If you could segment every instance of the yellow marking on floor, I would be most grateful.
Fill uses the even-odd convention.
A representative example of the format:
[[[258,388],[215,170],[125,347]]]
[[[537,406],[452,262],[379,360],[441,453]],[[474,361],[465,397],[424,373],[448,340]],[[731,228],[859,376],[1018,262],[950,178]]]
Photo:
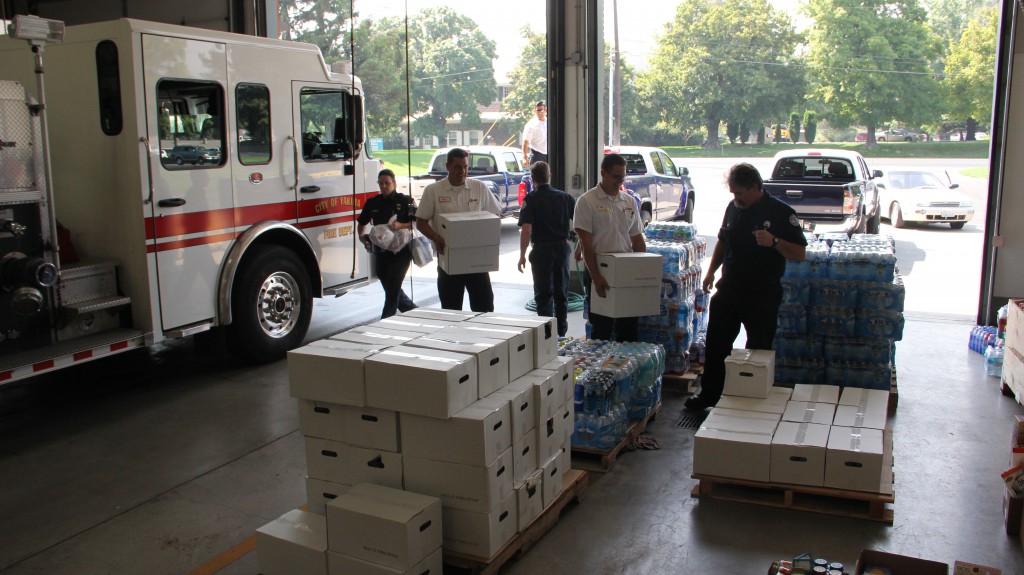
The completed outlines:
[[[255,534],[225,551],[211,560],[188,573],[188,575],[212,575],[230,565],[255,549]],[[303,505],[299,508],[304,511],[308,511],[308,505]]]

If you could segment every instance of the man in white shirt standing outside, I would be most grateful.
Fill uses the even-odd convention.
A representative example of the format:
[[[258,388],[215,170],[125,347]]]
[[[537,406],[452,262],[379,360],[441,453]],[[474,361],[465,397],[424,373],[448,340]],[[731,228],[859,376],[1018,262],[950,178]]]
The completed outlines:
[[[620,154],[606,154],[601,165],[601,182],[578,198],[574,215],[574,224],[582,249],[577,255],[577,261],[582,256],[588,272],[583,282],[588,288],[587,300],[588,308],[592,297],[605,297],[608,284],[601,274],[596,262],[596,253],[613,253],[646,252],[643,229],[635,200],[627,194],[619,192],[626,175],[627,162]],[[637,341],[638,317],[613,318],[593,313],[592,307],[588,317],[592,327],[590,339],[609,340],[614,328],[617,341]]]
[[[445,240],[436,231],[438,214],[484,211],[500,216],[500,207],[495,197],[481,181],[467,178],[469,167],[468,153],[465,149],[454,148],[447,153],[446,164],[448,177],[425,187],[416,215],[417,229],[435,244],[438,254],[444,254]],[[488,272],[450,275],[438,267],[437,289],[442,308],[461,311],[465,292],[469,293],[471,311],[490,312],[494,311],[493,293]]]
[[[547,108],[544,101],[539,101],[535,107],[535,118],[528,121],[523,131],[522,142],[524,159],[527,165],[539,161],[548,162],[547,131]]]

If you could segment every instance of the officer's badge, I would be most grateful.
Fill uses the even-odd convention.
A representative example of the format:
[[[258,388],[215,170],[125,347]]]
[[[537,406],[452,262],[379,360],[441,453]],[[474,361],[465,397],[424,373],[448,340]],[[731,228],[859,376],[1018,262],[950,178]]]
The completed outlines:
[[[792,226],[796,227],[800,227],[800,223],[799,220],[795,214],[794,214],[789,217],[789,222]]]

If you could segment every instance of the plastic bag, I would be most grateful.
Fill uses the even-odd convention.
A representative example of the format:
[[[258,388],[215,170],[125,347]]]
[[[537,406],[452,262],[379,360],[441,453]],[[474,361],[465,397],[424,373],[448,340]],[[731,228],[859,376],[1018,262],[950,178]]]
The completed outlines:
[[[422,268],[433,260],[432,251],[432,242],[416,229],[413,234],[413,238],[411,244],[411,250],[414,264]]]
[[[375,225],[371,229],[369,236],[371,242],[379,248],[393,253],[397,253],[411,242],[413,237],[413,232],[409,229],[392,230],[390,226],[396,219],[393,215],[388,224]]]

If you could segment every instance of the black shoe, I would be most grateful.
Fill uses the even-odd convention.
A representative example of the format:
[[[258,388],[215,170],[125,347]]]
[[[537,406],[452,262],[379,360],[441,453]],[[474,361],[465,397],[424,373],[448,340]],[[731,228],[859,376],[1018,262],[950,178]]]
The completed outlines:
[[[684,405],[687,410],[694,411],[702,411],[710,407],[714,407],[714,405],[706,401],[699,395],[693,395],[685,400]]]

